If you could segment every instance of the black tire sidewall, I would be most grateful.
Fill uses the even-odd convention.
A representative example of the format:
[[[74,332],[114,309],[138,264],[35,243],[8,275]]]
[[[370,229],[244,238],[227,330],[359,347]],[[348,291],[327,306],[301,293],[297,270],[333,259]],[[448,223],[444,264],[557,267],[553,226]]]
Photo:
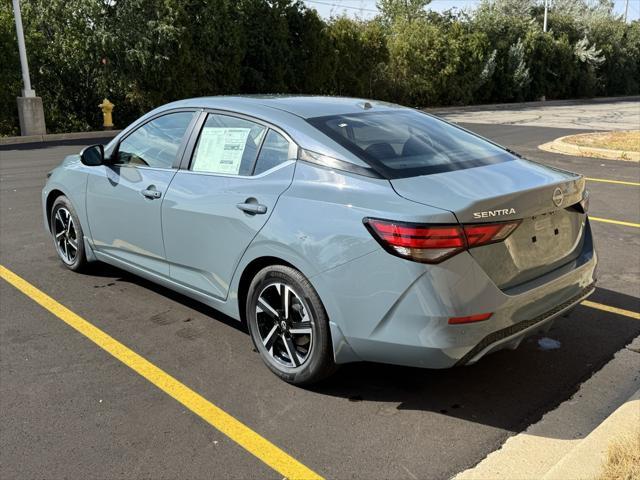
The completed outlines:
[[[329,375],[335,367],[333,360],[333,353],[327,315],[319,297],[309,282],[299,271],[287,266],[275,265],[261,270],[254,278],[248,291],[246,307],[246,317],[251,337],[256,349],[269,369],[279,377],[289,383],[300,385],[314,383]],[[313,319],[313,342],[310,356],[300,367],[287,367],[279,363],[269,355],[263,345],[258,331],[256,309],[257,301],[260,294],[267,286],[274,283],[283,283],[291,287],[295,292],[303,300]]]
[[[50,222],[50,229],[56,253],[63,265],[72,270],[77,271],[86,266],[86,261],[84,241],[84,236],[81,224],[76,212],[71,203],[66,196],[60,196],[55,200],[51,209]],[[62,207],[66,208],[71,214],[74,224],[77,236],[78,251],[73,263],[71,264],[66,263],[59,255],[56,243],[54,230],[55,220],[55,215],[57,210]]]

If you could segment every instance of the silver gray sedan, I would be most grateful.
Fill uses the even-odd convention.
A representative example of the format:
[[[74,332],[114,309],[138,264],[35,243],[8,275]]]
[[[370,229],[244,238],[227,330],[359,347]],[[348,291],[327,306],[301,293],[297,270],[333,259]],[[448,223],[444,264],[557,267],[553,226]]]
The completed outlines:
[[[422,112],[392,104],[352,98],[284,96],[198,98],[174,102],[151,111],[118,134],[107,146],[95,145],[67,158],[50,175],[41,195],[46,225],[61,261],[72,270],[80,270],[95,260],[111,264],[187,295],[247,324],[253,342],[267,367],[287,382],[304,385],[326,378],[340,363],[370,361],[433,368],[472,364],[491,351],[516,347],[525,337],[550,327],[552,321],[594,291],[596,256],[587,214],[588,196],[582,176],[535,163],[474,134]]]

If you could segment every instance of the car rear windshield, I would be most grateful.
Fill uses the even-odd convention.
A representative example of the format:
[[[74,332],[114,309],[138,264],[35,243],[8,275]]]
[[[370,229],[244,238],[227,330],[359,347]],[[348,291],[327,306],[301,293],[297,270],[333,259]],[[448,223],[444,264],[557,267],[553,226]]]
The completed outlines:
[[[475,135],[428,115],[414,110],[407,109],[378,112],[367,112],[310,118],[308,122],[366,162],[385,178],[399,178],[430,174],[482,166],[513,160],[515,157],[501,148]]]

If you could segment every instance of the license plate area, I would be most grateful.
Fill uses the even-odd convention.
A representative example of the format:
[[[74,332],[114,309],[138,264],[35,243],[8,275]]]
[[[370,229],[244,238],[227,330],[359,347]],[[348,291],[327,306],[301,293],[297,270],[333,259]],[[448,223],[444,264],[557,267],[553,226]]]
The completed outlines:
[[[561,229],[564,234],[568,225],[562,225],[563,222],[557,218],[556,212],[551,212],[540,216],[532,217],[531,220],[533,229],[531,239],[531,243],[540,245],[544,245],[551,241],[562,241]]]
[[[530,280],[553,270],[577,257],[582,249],[584,239],[585,215],[577,212],[564,209],[525,218],[516,230],[505,241],[481,247],[470,249],[470,253],[499,288],[508,288]]]

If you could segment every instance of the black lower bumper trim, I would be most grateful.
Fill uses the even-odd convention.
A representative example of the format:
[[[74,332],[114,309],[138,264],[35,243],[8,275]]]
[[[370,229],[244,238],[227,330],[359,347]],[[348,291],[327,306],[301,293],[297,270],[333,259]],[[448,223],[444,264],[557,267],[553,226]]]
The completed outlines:
[[[529,320],[525,320],[502,329],[491,333],[485,337],[471,350],[454,365],[459,366],[464,365],[486,348],[496,342],[520,332],[546,320],[550,317],[578,302],[592,293],[595,289],[595,284],[592,284],[585,288],[578,294],[566,301],[541,315]]]

